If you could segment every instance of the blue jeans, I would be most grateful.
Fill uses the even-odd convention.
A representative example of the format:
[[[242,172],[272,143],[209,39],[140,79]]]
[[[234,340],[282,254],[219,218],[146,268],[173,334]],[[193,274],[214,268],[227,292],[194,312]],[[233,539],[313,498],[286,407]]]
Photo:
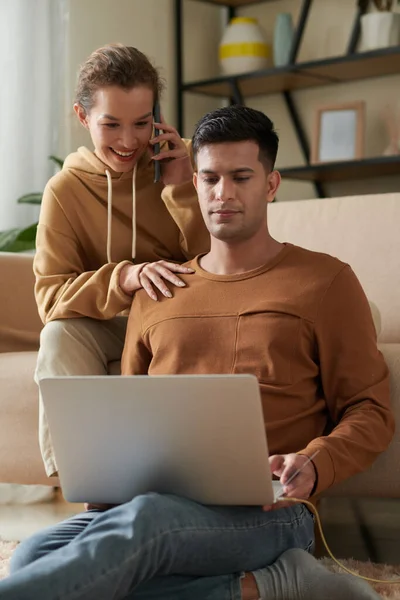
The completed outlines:
[[[263,512],[261,508],[204,506],[189,500],[168,495],[148,494],[105,512],[92,511],[84,513],[36,535],[19,546],[11,563],[12,576],[0,582],[0,599],[5,600],[92,600],[113,600],[133,598],[143,600],[168,599],[237,600],[241,598],[239,572],[256,570],[272,563],[289,548],[301,548],[310,552],[314,542],[314,521],[312,515],[304,505],[296,505],[271,512]]]

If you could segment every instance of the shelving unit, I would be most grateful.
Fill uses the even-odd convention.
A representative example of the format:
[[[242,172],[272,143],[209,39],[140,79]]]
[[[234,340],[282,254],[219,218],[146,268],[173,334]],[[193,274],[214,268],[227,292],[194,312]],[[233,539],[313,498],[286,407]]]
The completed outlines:
[[[188,92],[223,98],[229,98],[232,104],[245,104],[245,97],[281,93],[285,102],[305,160],[305,166],[286,168],[279,170],[284,178],[313,182],[318,197],[326,197],[322,182],[337,181],[394,175],[400,175],[400,157],[392,156],[325,164],[311,165],[309,144],[292,95],[292,91],[396,74],[400,74],[400,46],[362,53],[356,53],[360,29],[360,19],[366,10],[368,4],[368,0],[357,0],[358,6],[346,54],[337,57],[316,61],[297,63],[296,61],[313,0],[303,0],[300,16],[293,42],[289,64],[285,67],[268,69],[234,76],[224,76],[198,81],[184,82],[182,76],[182,13],[184,9],[185,0],[175,0],[177,85],[178,107],[178,129],[183,135],[184,95]],[[275,2],[279,0],[196,0],[227,8],[229,20],[235,16],[237,9],[251,4]]]

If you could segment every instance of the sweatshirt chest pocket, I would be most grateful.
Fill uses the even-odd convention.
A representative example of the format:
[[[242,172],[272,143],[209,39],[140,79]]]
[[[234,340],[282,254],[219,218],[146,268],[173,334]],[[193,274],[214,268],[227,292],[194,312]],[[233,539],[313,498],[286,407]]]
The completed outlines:
[[[293,368],[299,354],[299,339],[301,323],[301,319],[295,316],[274,312],[264,312],[244,315],[240,315],[237,329],[236,352],[234,373],[250,373],[256,375],[260,382],[275,385],[288,385],[292,383],[293,377]]]

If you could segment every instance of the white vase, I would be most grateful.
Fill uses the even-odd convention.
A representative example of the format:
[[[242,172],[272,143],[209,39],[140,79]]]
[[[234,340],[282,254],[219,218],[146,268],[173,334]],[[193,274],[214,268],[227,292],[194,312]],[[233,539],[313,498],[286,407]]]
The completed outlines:
[[[219,47],[219,61],[222,72],[227,75],[231,75],[249,72],[267,68],[271,65],[271,45],[267,43],[265,34],[259,25],[256,19],[245,17],[236,17],[231,20],[225,31]]]
[[[387,11],[375,12],[366,14],[361,17],[361,49],[365,51],[388,47],[398,45],[400,41],[400,14]]]

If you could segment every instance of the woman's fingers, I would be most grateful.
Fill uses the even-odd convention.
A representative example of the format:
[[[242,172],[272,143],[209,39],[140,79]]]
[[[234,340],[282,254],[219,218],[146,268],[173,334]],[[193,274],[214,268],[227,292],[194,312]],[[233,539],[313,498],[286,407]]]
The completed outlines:
[[[140,282],[143,288],[149,296],[154,302],[158,300],[156,291],[159,290],[166,298],[171,298],[172,294],[165,282],[165,280],[178,287],[183,287],[187,284],[174,274],[172,271],[188,274],[193,272],[193,269],[164,261],[159,261],[159,262],[147,264],[142,270],[139,277]]]

